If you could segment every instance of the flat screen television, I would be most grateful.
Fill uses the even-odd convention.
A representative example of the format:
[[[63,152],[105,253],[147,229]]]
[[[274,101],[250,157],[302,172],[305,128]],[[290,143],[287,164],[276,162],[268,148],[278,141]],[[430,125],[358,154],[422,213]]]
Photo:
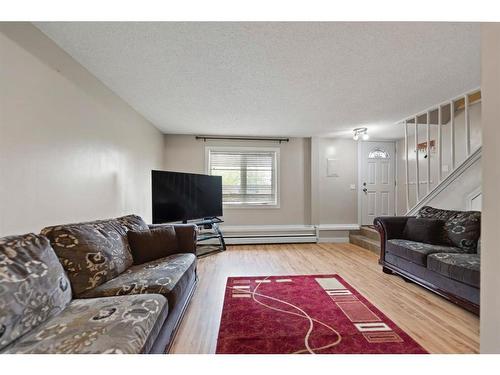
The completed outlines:
[[[152,170],[152,205],[153,223],[157,224],[162,223],[215,217],[222,216],[222,177],[197,174]]]

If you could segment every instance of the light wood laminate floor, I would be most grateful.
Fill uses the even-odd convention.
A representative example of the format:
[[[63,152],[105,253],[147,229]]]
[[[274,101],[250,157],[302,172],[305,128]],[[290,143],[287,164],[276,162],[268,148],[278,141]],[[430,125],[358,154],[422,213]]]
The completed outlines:
[[[479,349],[479,321],[478,317],[415,284],[405,282],[400,277],[384,274],[377,262],[377,255],[352,244],[281,244],[279,245],[250,245],[230,246],[227,251],[199,259],[198,269],[199,284],[182,322],[170,352],[175,353],[214,353],[215,350],[226,280],[230,276],[252,276],[318,274],[338,274],[342,277],[426,349],[431,353],[477,353]]]

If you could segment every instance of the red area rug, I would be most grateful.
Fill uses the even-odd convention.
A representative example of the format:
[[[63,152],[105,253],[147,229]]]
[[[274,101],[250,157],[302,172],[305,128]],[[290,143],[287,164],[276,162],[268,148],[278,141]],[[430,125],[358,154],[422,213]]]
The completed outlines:
[[[353,288],[337,275],[314,275],[306,276],[234,277],[228,278],[218,338],[216,353],[225,354],[290,354],[294,353],[329,354],[335,353],[350,354],[416,354],[427,353],[424,349]]]

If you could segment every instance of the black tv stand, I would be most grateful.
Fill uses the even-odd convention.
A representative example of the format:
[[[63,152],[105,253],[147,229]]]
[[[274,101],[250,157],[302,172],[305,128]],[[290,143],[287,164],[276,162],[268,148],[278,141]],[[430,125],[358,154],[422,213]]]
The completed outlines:
[[[212,217],[208,218],[205,218],[201,220],[192,222],[192,224],[197,225],[199,234],[197,240],[197,244],[203,247],[208,246],[206,247],[212,246],[202,243],[205,241],[212,239],[219,239],[219,246],[211,251],[203,252],[203,255],[207,255],[215,252],[222,251],[226,251],[226,246],[223,235],[222,231],[220,229],[219,224],[224,222],[220,218],[216,217]]]

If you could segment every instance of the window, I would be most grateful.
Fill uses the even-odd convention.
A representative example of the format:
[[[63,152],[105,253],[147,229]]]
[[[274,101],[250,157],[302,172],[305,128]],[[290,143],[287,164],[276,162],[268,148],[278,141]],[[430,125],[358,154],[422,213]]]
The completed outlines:
[[[223,201],[224,205],[233,206],[266,206],[277,207],[279,204],[278,191],[278,177],[279,149],[263,148],[251,148],[243,147],[237,148],[215,147],[207,148],[207,167],[209,175],[215,175],[222,176],[223,190]]]
[[[384,150],[380,148],[375,148],[369,153],[368,158],[371,159],[386,159],[390,158],[389,154]]]

